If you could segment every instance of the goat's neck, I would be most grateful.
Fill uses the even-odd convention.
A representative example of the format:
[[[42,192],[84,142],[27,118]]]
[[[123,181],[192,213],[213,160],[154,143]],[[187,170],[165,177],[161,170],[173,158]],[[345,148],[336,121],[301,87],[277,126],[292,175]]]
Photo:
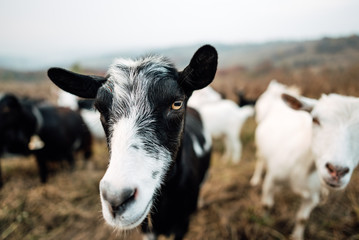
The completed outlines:
[[[39,134],[43,126],[44,122],[43,117],[38,107],[31,104],[24,104],[24,113],[26,117],[27,121],[31,121],[26,123],[29,124],[31,124],[31,132],[34,134]]]
[[[297,179],[302,179],[303,176],[308,176],[312,174],[313,172],[317,170],[315,164],[315,159],[311,152],[303,156],[301,163],[300,161],[300,166],[296,167],[292,172],[292,178]]]

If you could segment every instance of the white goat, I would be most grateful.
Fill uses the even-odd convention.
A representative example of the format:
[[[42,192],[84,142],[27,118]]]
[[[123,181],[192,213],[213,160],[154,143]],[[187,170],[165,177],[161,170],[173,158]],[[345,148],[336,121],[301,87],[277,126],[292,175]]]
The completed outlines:
[[[194,92],[188,102],[188,105],[196,109],[199,109],[205,105],[208,104],[222,100],[223,100],[220,94],[211,87],[209,86],[206,87],[198,91]]]
[[[287,93],[296,95],[300,95],[301,92],[299,88],[295,86],[287,86],[278,82],[274,79],[269,84],[266,90],[258,99],[255,105],[256,121],[258,124],[262,120],[271,109],[273,105],[271,101],[275,101],[280,97],[282,93]]]
[[[257,125],[270,113],[272,109],[278,108],[277,105],[281,106],[286,109],[289,108],[285,104],[281,99],[281,94],[286,93],[294,95],[300,95],[300,89],[295,86],[287,86],[276,81],[277,80],[272,80],[269,84],[265,92],[261,94],[257,101],[255,105],[255,117]],[[255,170],[253,176],[250,181],[250,183],[253,187],[259,184],[265,167],[265,163],[258,150],[257,151],[256,156],[257,158]]]
[[[57,101],[57,105],[61,107],[67,107],[73,110],[78,110],[77,96],[74,95],[70,93],[64,91],[60,89],[60,90],[57,91],[58,98]]]
[[[288,183],[293,191],[302,197],[302,203],[297,213],[295,227],[291,236],[295,239],[303,239],[304,235],[305,223],[309,218],[311,211],[318,205],[320,198],[321,184],[329,189],[344,189],[349,182],[354,168],[358,165],[359,153],[359,98],[349,97],[334,94],[324,95],[318,100],[291,96],[283,93],[282,98],[291,108],[283,104],[279,97],[271,102],[271,109],[260,122],[256,130],[256,140],[258,155],[265,162],[267,170],[262,190],[262,204],[267,207],[272,207],[274,203],[274,193],[278,190],[281,183]]]
[[[225,152],[222,158],[225,160],[231,160],[235,163],[239,163],[241,156],[242,146],[239,135],[243,125],[249,117],[254,115],[254,109],[250,106],[239,107],[236,103],[230,100],[226,100],[222,99],[219,93],[218,93],[210,87],[207,87],[194,93],[187,104],[200,112],[205,129],[209,132],[213,138],[217,138],[224,137],[225,148]]]

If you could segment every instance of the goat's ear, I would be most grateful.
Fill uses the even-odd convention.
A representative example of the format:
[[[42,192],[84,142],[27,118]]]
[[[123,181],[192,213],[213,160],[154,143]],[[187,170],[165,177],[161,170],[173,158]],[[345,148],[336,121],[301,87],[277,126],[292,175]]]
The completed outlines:
[[[213,80],[216,73],[217,67],[218,56],[215,48],[209,45],[205,45],[198,49],[195,53],[191,60],[189,65],[180,73],[179,83],[186,91],[191,92],[195,90],[201,89],[205,87],[210,84]]]
[[[48,76],[52,82],[53,82],[60,88],[68,92],[80,97],[85,98],[95,98],[97,94],[98,89],[106,82],[106,78],[98,76],[78,74],[64,69],[58,68],[50,68],[48,71]]]
[[[283,93],[281,96],[283,101],[290,107],[295,110],[301,110],[306,111],[310,113],[313,109],[317,101],[318,100],[302,97],[297,97],[287,94]]]

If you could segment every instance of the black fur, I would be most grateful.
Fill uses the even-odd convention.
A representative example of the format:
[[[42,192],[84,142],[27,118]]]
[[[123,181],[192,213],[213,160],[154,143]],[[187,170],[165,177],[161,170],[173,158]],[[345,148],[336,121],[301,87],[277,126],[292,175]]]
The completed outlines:
[[[188,230],[191,215],[196,211],[200,186],[203,181],[210,164],[211,151],[208,151],[205,155],[198,158],[195,153],[193,147],[193,142],[190,134],[194,135],[202,145],[204,144],[203,129],[202,123],[197,112],[193,109],[188,109],[186,116],[186,120],[183,139],[174,163],[167,176],[165,183],[161,189],[161,193],[152,208],[151,219],[152,227],[149,226],[147,218],[141,226],[144,233],[153,233],[157,236],[162,234],[167,236],[174,234],[176,240],[180,240],[184,237]]]
[[[94,100],[92,99],[81,99],[77,101],[78,104],[78,108],[81,109],[94,110]]]

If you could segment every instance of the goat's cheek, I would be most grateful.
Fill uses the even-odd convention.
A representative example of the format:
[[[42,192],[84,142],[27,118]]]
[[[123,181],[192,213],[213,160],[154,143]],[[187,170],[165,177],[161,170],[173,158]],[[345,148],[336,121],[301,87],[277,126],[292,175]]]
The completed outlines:
[[[316,165],[321,168],[325,166],[325,162],[328,161],[328,158],[330,154],[329,152],[333,149],[329,149],[329,143],[326,138],[324,141],[322,136],[319,134],[314,134],[312,138],[313,140],[311,145],[312,153],[314,157],[315,160],[316,158]]]
[[[342,188],[344,189],[348,184],[350,181],[352,173],[352,171],[349,172],[349,173],[345,175],[342,179],[342,184],[343,184]]]
[[[163,135],[162,139],[162,142],[165,146],[169,144],[171,146],[167,146],[168,149],[173,150],[174,146],[177,146],[179,143],[181,138],[181,134],[183,131],[184,125],[184,121],[174,120],[170,121],[169,121],[167,129],[161,131]]]

